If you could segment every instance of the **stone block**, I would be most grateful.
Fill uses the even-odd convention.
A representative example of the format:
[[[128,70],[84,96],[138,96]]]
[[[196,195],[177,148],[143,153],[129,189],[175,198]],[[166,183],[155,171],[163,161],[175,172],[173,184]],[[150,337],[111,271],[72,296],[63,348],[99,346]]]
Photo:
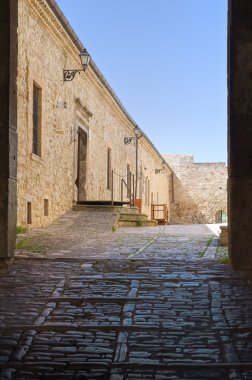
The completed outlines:
[[[245,115],[243,114],[252,115],[252,95],[250,90],[252,86],[252,73],[242,68],[241,67],[239,71],[235,69],[232,73],[232,85],[230,88],[229,96],[230,100],[230,112],[232,116],[234,114],[239,115]]]
[[[220,229],[221,230],[220,235],[220,245],[223,246],[228,246],[228,227],[226,226],[221,226]]]
[[[16,239],[16,208],[17,202],[16,197],[17,187],[16,189],[17,184],[16,180],[10,179],[8,180],[0,181],[0,238],[0,258],[5,257],[11,257],[14,251]]]
[[[252,6],[252,2],[249,0],[238,0],[240,1],[234,0],[229,0],[229,10],[231,14],[232,18],[231,20],[231,24],[234,28],[238,28],[242,26],[247,26],[251,29],[251,22]]]
[[[234,176],[242,177],[243,176],[247,177],[252,176],[252,153],[251,149],[252,131],[252,115],[248,115],[244,114],[244,115],[230,115],[229,136],[229,174],[231,177]]]
[[[230,48],[231,53],[230,60],[231,65],[234,71],[235,70],[252,71],[252,61],[250,58],[252,54],[252,30],[244,29],[246,30],[242,29],[235,33],[231,33]]]
[[[229,253],[232,264],[235,269],[252,269],[252,253],[251,249],[252,245],[252,214],[251,210],[252,200],[252,178],[229,178],[229,229]]]

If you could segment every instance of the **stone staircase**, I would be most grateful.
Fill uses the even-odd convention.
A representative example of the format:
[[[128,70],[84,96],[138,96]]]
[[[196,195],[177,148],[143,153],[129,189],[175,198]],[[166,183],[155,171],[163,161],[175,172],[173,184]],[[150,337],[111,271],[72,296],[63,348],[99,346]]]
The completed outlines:
[[[109,212],[113,213],[117,215],[117,221],[116,223],[118,227],[152,227],[157,226],[157,222],[154,220],[148,220],[148,216],[139,212],[139,208],[131,206],[122,206],[100,205],[94,205],[76,204],[72,207],[74,211],[99,212]]]
[[[153,220],[148,220],[148,216],[139,212],[139,208],[135,207],[123,207],[119,214],[118,222],[118,226],[121,227],[150,227],[157,226],[157,222]]]

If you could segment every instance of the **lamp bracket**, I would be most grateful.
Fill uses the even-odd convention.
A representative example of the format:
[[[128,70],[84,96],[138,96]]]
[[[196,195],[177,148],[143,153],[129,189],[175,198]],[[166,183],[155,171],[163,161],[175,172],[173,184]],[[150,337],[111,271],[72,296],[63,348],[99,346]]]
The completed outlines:
[[[125,137],[124,139],[124,143],[125,145],[129,145],[132,141],[133,140],[135,140],[135,137]]]
[[[76,73],[80,73],[81,71],[85,71],[85,69],[81,69],[83,70],[63,70],[63,79],[64,83],[66,81],[72,81],[74,78],[76,74]]]

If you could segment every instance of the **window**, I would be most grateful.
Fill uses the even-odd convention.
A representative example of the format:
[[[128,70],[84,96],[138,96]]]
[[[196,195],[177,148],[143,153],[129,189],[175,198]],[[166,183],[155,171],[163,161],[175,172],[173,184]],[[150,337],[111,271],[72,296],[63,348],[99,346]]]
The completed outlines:
[[[49,200],[48,199],[44,199],[44,216],[49,216]]]
[[[32,206],[31,202],[27,202],[27,224],[32,224]]]
[[[38,86],[34,84],[33,87],[33,127],[32,148],[32,153],[36,154],[37,156],[41,156],[41,90]]]
[[[147,197],[147,204],[149,207],[150,203],[150,180],[148,180],[148,184],[147,193],[148,194]]]
[[[145,180],[145,206],[149,205],[148,204],[148,176]]]
[[[107,188],[108,190],[112,190],[112,173],[111,156],[111,150],[112,149],[108,148],[107,153]]]

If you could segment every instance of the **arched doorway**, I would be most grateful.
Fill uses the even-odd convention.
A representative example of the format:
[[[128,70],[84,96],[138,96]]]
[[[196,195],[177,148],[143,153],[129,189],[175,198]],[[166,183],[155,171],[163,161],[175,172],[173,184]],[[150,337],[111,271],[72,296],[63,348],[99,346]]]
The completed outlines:
[[[215,222],[218,223],[226,223],[227,221],[227,215],[225,211],[221,210],[220,210],[216,212],[215,217]]]

